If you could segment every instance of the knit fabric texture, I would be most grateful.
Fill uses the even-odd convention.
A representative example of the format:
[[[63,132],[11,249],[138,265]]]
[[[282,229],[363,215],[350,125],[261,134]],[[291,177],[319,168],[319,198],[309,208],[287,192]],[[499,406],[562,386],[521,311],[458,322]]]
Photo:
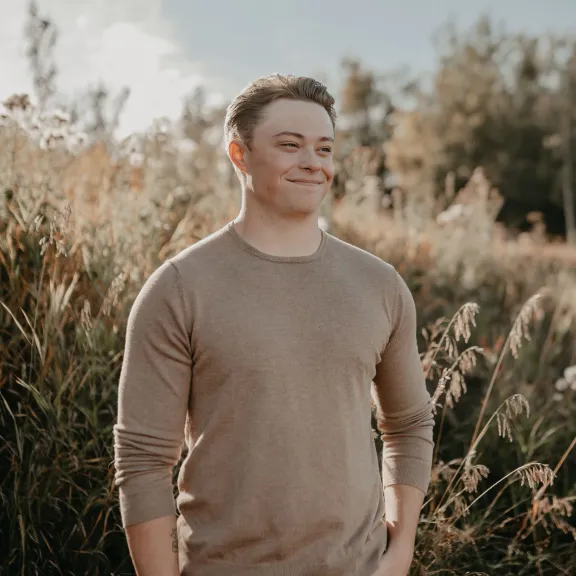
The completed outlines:
[[[309,256],[273,256],[246,242],[231,222],[164,262],[147,278],[130,311],[119,385],[118,416],[114,429],[115,475],[124,527],[170,515],[177,515],[180,573],[185,576],[372,576],[387,546],[383,487],[405,483],[427,492],[431,473],[434,419],[417,346],[416,309],[412,293],[395,268],[384,260],[323,230],[319,248]],[[380,472],[371,422],[372,402],[384,444]],[[173,467],[178,463],[185,443],[187,449],[175,489],[172,482]]]

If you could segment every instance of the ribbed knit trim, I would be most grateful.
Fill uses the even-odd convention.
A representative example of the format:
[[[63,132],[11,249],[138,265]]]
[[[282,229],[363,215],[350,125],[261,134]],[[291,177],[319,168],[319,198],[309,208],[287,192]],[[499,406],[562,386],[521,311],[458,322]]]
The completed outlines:
[[[278,256],[269,254],[261,251],[249,243],[242,237],[238,233],[234,226],[234,220],[225,225],[225,229],[234,240],[237,245],[245,251],[255,256],[265,260],[281,263],[302,263],[314,261],[321,257],[324,252],[327,241],[327,235],[320,227],[321,237],[321,241],[317,250],[312,254],[305,256]]]
[[[384,449],[382,456],[382,478],[384,487],[396,484],[407,484],[415,487],[426,493],[428,489],[430,480],[430,471],[431,465],[428,460],[406,456],[400,456],[392,458],[387,457]]]

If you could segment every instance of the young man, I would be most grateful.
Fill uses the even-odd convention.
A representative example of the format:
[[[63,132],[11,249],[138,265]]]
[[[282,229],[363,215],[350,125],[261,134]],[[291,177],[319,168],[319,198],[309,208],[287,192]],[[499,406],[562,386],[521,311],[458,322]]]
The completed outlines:
[[[118,421],[114,428],[116,480],[131,556],[139,576],[405,576],[412,560],[417,522],[431,473],[433,419],[416,342],[416,312],[412,293],[392,265],[327,233],[318,227],[318,209],[333,180],[334,101],[321,83],[309,78],[274,75],[254,81],[229,106],[225,125],[228,153],[243,185],[242,207],[237,219],[163,263],[147,280],[130,311],[119,392]],[[384,440],[381,484],[371,426],[371,396],[376,405],[378,425]],[[171,477],[185,439],[189,450],[178,477],[177,519]]]

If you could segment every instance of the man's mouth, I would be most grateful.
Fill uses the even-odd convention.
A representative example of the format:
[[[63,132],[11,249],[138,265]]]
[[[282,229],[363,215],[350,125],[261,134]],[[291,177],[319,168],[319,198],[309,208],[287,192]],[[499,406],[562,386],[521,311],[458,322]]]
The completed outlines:
[[[316,185],[323,184],[323,182],[321,181],[312,180],[304,179],[299,179],[295,180],[288,180],[293,183],[312,185]]]

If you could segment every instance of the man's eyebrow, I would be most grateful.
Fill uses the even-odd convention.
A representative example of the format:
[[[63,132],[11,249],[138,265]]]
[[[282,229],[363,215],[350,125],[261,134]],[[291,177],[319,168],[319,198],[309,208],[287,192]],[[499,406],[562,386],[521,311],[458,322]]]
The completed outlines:
[[[274,137],[289,135],[300,139],[304,139],[303,135],[299,133],[288,131],[284,131],[274,135]],[[321,141],[327,141],[334,142],[334,138],[326,136],[324,136],[318,139]]]

